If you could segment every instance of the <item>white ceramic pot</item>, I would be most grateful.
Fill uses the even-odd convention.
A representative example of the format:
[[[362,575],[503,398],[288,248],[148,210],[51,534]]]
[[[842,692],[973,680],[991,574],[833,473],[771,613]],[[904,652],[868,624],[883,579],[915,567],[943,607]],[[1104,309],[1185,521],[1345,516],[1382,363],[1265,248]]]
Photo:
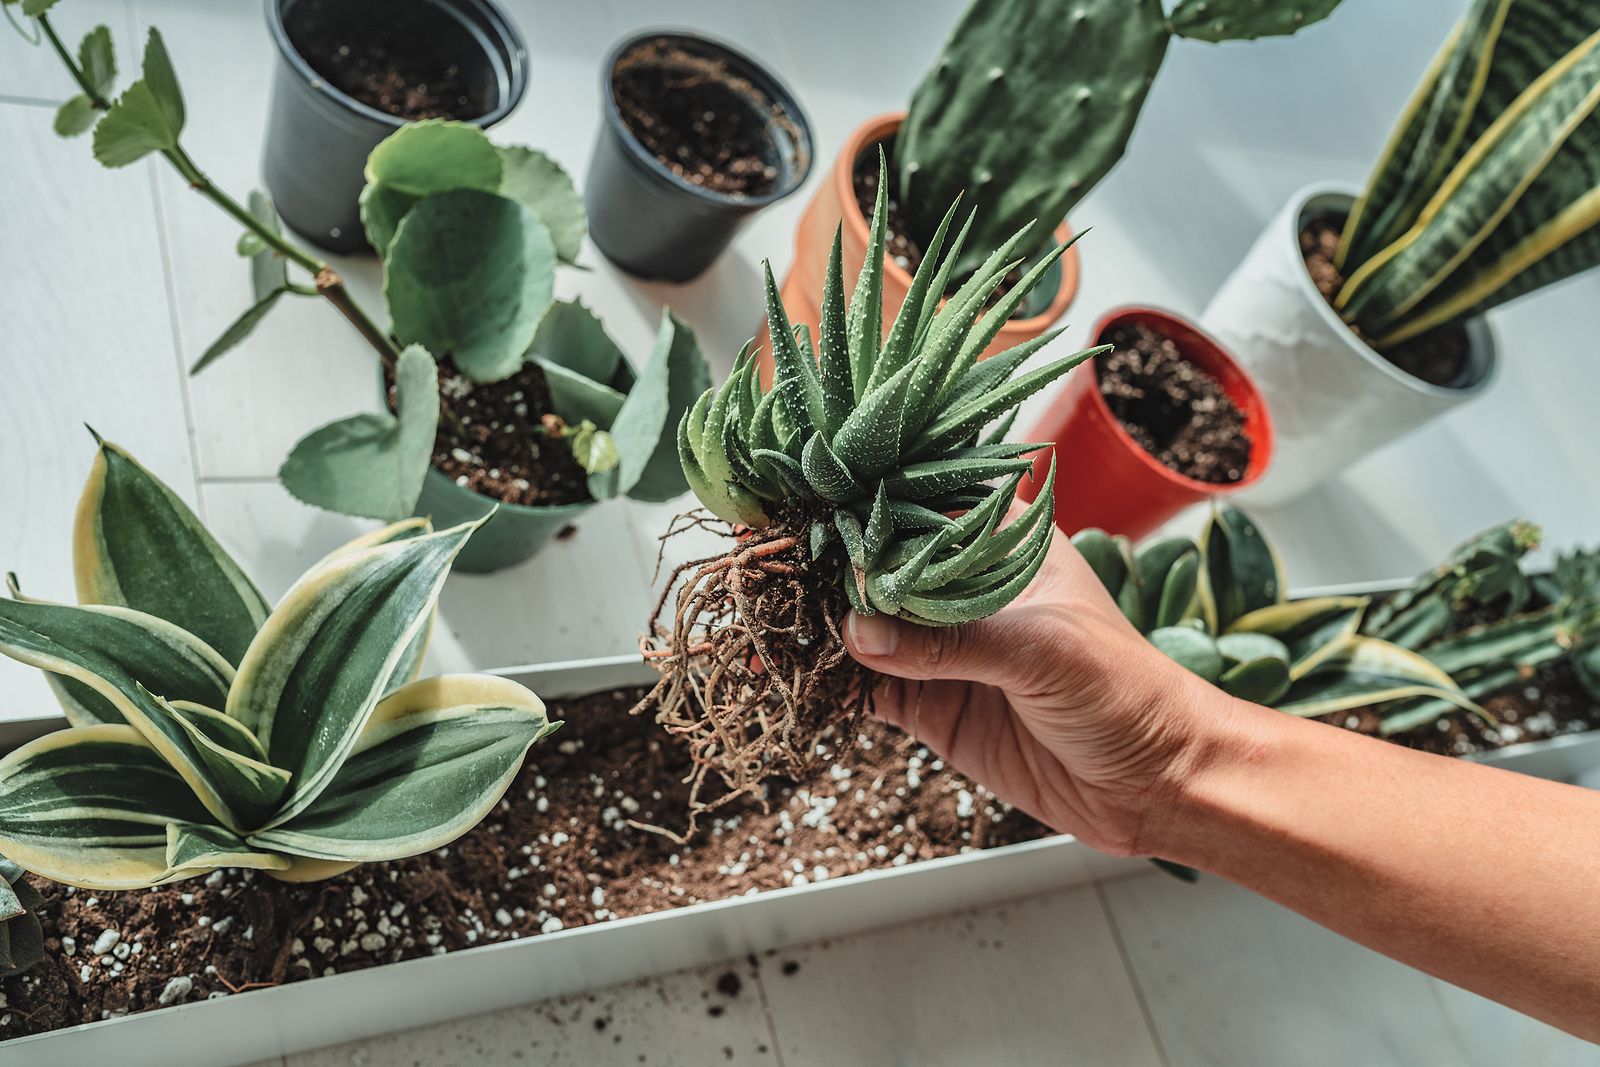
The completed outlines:
[[[1248,504],[1270,506],[1306,492],[1367,454],[1485,391],[1495,375],[1498,362],[1495,342],[1488,323],[1480,316],[1465,323],[1470,349],[1459,385],[1437,386],[1410,375],[1373,351],[1349,330],[1313,285],[1298,246],[1301,226],[1319,215],[1345,215],[1360,191],[1348,186],[1321,184],[1301,189],[1276,215],[1214,297],[1200,319],[1201,326],[1220,341],[1249,372],[1266,398],[1276,433],[1275,460],[1258,486],[1239,495]]]

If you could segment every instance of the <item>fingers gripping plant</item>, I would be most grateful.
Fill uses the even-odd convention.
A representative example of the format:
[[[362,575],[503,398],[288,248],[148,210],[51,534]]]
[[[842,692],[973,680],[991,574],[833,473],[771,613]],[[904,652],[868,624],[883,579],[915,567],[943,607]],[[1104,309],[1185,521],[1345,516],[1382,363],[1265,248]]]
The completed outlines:
[[[1168,16],[1158,0],[977,0],[968,8],[915,93],[895,147],[898,197],[918,238],[935,230],[942,207],[964,192],[977,206],[970,250],[955,263],[954,278],[964,278],[977,268],[983,253],[1023,226],[1031,233],[1015,251],[1025,257],[1043,246],[1054,227],[1122,157],[1172,36],[1215,42],[1292,34],[1332,13],[1339,0],[1181,0]]]
[[[871,681],[844,651],[838,627],[846,609],[893,615],[923,625],[954,625],[991,615],[1017,596],[1037,572],[1051,541],[1053,500],[1049,482],[1037,500],[1008,524],[1003,520],[1039,445],[999,442],[1020,402],[1094,353],[1081,351],[1023,373],[1023,363],[1056,335],[1052,333],[979,362],[978,355],[1062,251],[1051,252],[987,310],[986,305],[1018,261],[1022,230],[1003,242],[941,308],[940,303],[971,222],[943,248],[955,207],[940,225],[886,340],[881,331],[886,186],[881,181],[868,252],[851,302],[846,303],[839,237],[832,246],[816,348],[805,330],[790,327],[769,268],[766,301],[776,367],[773,388],[763,392],[753,351],[747,347],[722,387],[703,393],[678,427],[679,457],[692,490],[739,538],[725,554],[679,567],[662,598],[646,654],[664,675],[645,703],[670,730],[688,738],[700,771],[715,768],[735,790],[752,788],[768,773],[801,771],[816,761],[818,741],[833,727],[847,732],[870,698]]]
[[[1130,621],[1161,651],[1194,673],[1238,697],[1304,717],[1411,697],[1438,698],[1459,707],[1474,707],[1442,669],[1414,652],[1360,632],[1368,598],[1342,596],[1289,600],[1278,556],[1255,523],[1234,507],[1216,509],[1198,544],[1180,537],[1156,538],[1133,550],[1126,539],[1095,530],[1082,531],[1072,540]]]
[[[0,759],[0,851],[28,872],[101,891],[147,887],[227,867],[257,868],[289,881],[325,877],[359,863],[404,857],[443,845],[472,827],[497,803],[531,745],[554,729],[537,697],[512,681],[486,676],[447,676],[416,682],[438,591],[471,526],[433,532],[424,520],[408,520],[354,540],[315,565],[273,608],[175,495],[116,446],[102,443],[80,505],[73,541],[80,606],[22,598],[12,577],[13,600],[0,600],[0,652],[46,671],[72,728],[43,736]]]
[[[319,428],[298,443],[279,472],[286,489],[304,502],[347,514],[391,520],[413,514],[441,425],[463,428],[450,396],[440,394],[435,356],[450,358],[469,384],[500,381],[535,360],[551,378],[554,411],[543,432],[569,442],[595,500],[626,493],[651,502],[682,494],[686,487],[672,457],[672,428],[688,401],[710,380],[691,330],[669,312],[664,314],[650,365],[637,377],[595,317],[579,304],[553,300],[555,267],[575,261],[587,226],[583,202],[567,173],[553,159],[531,148],[496,146],[473,125],[433,120],[404,126],[371,153],[362,200],[363,225],[384,266],[384,293],[392,327],[386,331],[359,305],[333,267],[285,239],[268,198],[255,192],[244,206],[212,183],[180,143],[186,117],[183,94],[160,33],[150,30],[139,79],[115,97],[116,67],[110,30],[101,25],[85,36],[76,55],[68,51],[49,20],[57,0],[2,0],[8,17],[20,9],[72,75],[82,91],[59,108],[54,128],[65,137],[93,131],[93,155],[106,168],[124,167],[155,153],[168,160],[189,186],[245,227],[237,249],[251,260],[252,303],[201,356],[191,371],[198,373],[245,340],[285,297],[321,297],[333,304],[376,352],[394,387],[393,412],[362,413]]]
[[[1381,349],[1476,314],[1600,263],[1600,4],[1592,0],[1476,0],[1426,72],[1346,223],[1337,261],[1347,280],[1334,306]]]

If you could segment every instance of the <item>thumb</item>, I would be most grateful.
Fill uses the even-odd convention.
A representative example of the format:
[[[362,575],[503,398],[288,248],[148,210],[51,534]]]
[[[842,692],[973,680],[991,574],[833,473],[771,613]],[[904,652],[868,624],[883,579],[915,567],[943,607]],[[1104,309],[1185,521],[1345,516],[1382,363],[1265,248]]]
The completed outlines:
[[[963,680],[1010,689],[1022,680],[1027,658],[1038,653],[1006,633],[1011,628],[998,616],[952,627],[919,626],[881,613],[865,616],[851,610],[845,626],[846,645],[854,658],[880,674],[915,680]]]

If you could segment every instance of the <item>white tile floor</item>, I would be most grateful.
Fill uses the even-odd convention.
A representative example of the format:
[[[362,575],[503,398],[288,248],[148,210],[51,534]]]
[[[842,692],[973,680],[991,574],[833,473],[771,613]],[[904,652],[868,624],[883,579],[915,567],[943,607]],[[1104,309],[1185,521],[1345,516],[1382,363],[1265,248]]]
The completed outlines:
[[[619,1063],[809,1063],[1600,1064],[1600,1051],[1401,967],[1214,879],[1193,888],[1146,876],[916,924],[737,965],[739,996],[717,994],[720,966],[291,1058],[292,1064]],[[0,30],[0,501],[0,562],[39,595],[71,597],[66,531],[91,451],[82,421],[128,446],[194,502],[271,595],[361,524],[294,503],[272,477],[291,443],[313,427],[376,403],[371,360],[329,309],[306,301],[282,308],[239,350],[195,380],[182,370],[244,305],[248,288],[229,224],[154,162],[108,174],[91,162],[86,141],[60,142],[49,132],[50,106],[70,90],[51,58]],[[1195,313],[1284,197],[1311,179],[1360,180],[1407,91],[1464,0],[1348,0],[1333,20],[1295,40],[1215,47],[1175,42],[1124,165],[1076,210],[1085,274],[1062,347],[1078,345],[1101,310],[1133,300]],[[1469,533],[1515,513],[1543,522],[1556,546],[1600,536],[1600,468],[1592,460],[1600,281],[1587,276],[1495,316],[1506,367],[1491,395],[1361,463],[1324,491],[1264,517],[1299,585],[1409,575]],[[959,0],[770,5],[728,0],[549,2],[506,0],[535,54],[527,99],[498,135],[542,146],[581,176],[596,124],[599,59],[615,39],[638,26],[676,24],[707,30],[764,58],[798,91],[814,122],[821,168],[856,122],[902,104],[960,7]],[[575,537],[505,575],[451,580],[433,667],[460,669],[626,652],[646,608],[655,537],[670,509],[619,503],[594,509]],[[273,55],[256,0],[64,0],[53,15],[70,41],[99,20],[113,27],[124,73],[133,69],[144,26],[161,27],[189,96],[188,147],[218,181],[241,194],[256,181]],[[784,267],[804,193],[761,215],[708,275],[687,287],[637,284],[587,249],[593,272],[561,279],[565,294],[581,293],[628,351],[643,351],[665,302],[692,322],[719,368],[758,324],[760,259]],[[53,706],[38,673],[0,659],[0,719],[32,716]],[[375,306],[375,270],[358,260],[341,266]]]

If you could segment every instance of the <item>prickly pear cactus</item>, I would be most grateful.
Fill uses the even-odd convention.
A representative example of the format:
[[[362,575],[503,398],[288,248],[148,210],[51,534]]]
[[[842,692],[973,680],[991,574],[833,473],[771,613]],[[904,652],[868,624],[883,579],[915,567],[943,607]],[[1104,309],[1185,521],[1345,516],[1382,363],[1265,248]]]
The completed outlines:
[[[1339,0],[1182,0],[1168,21],[1160,0],[976,0],[962,16],[938,59],[916,91],[894,147],[897,196],[916,237],[924,241],[936,230],[945,208],[963,192],[977,212],[964,256],[955,264],[954,277],[965,278],[980,265],[980,250],[994,248],[1031,220],[1039,220],[1020,252],[1030,255],[1045,244],[1054,226],[1121,158],[1172,35],[1215,41],[1291,33],[1330,14]]]
[[[1173,33],[1186,38],[1214,42],[1255,39],[1263,37],[1291,35],[1303,27],[1327,17],[1341,0],[1205,0],[1183,0],[1173,10],[1169,23]]]

